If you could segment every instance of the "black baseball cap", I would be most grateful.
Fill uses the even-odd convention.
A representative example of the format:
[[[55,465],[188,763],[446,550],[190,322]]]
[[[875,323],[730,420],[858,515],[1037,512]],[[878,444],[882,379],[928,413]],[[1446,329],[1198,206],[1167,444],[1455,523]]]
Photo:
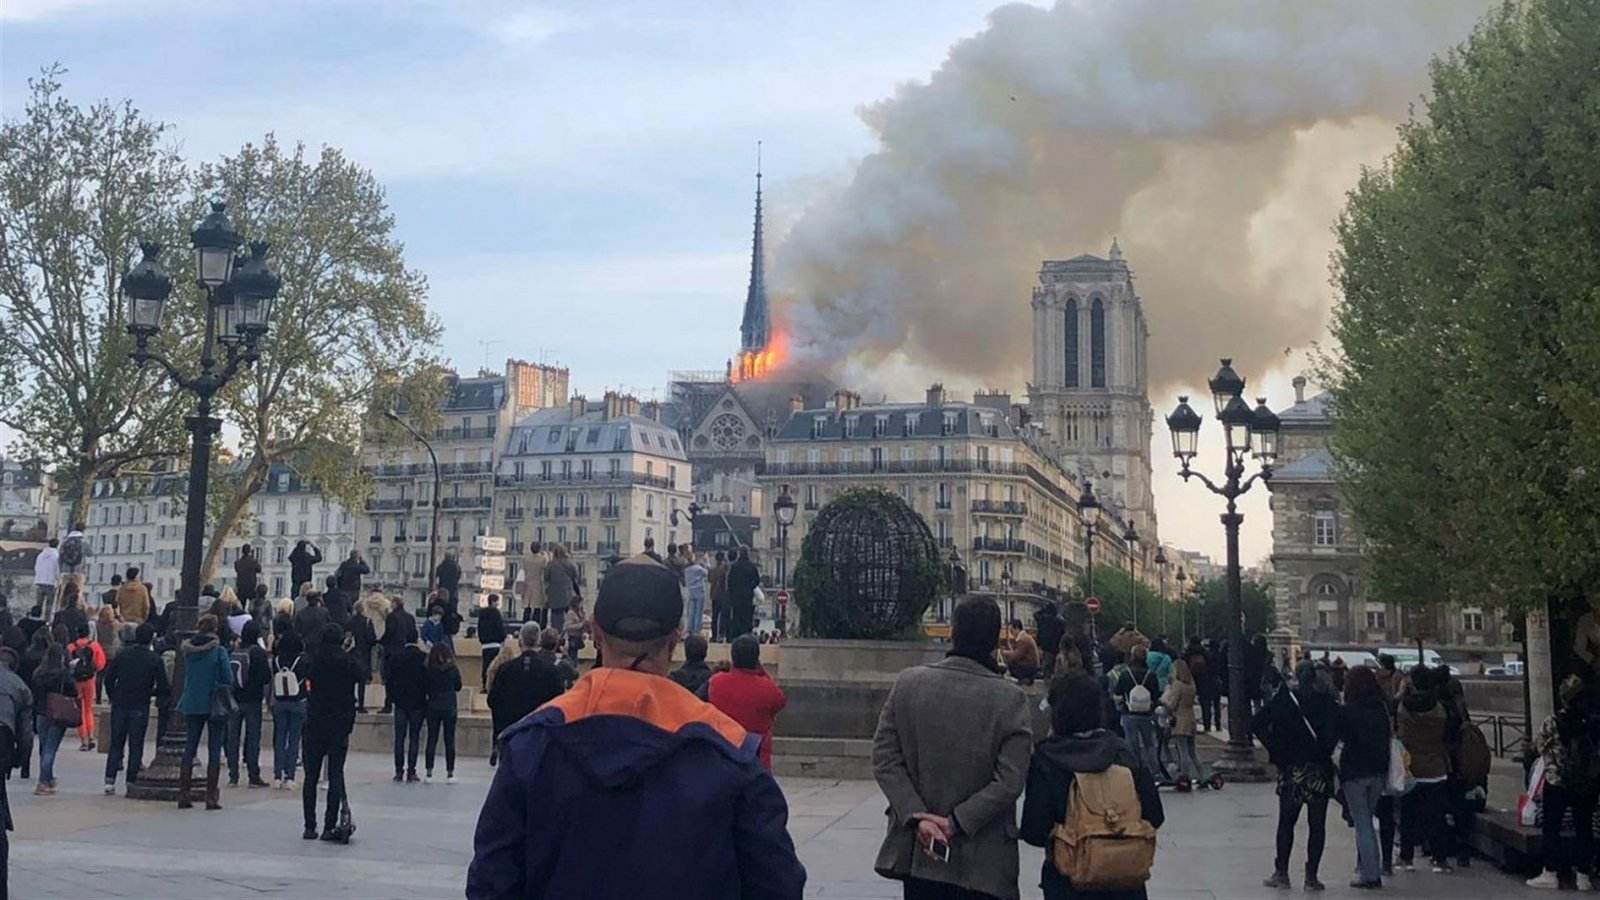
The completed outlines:
[[[647,555],[640,554],[613,565],[602,580],[594,610],[594,621],[605,634],[623,640],[639,642],[655,640],[673,632],[678,626],[683,614],[683,602],[677,577],[666,567]]]

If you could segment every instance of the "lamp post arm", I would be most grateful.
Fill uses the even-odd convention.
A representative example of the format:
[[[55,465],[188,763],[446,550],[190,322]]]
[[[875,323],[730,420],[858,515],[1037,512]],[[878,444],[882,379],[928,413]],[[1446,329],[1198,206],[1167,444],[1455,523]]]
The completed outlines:
[[[1219,487],[1205,475],[1198,471],[1193,470],[1185,466],[1179,473],[1184,480],[1197,479],[1212,492],[1220,496],[1227,496],[1227,491]]]
[[[181,389],[187,392],[192,392],[196,381],[186,377],[178,367],[162,355],[140,347],[132,353],[131,357],[135,363],[141,365],[152,361],[160,365],[170,379]]]
[[[1265,482],[1270,480],[1271,476],[1271,472],[1270,468],[1265,468],[1252,475],[1241,484],[1234,496],[1241,496],[1248,492],[1254,485],[1258,481]]]

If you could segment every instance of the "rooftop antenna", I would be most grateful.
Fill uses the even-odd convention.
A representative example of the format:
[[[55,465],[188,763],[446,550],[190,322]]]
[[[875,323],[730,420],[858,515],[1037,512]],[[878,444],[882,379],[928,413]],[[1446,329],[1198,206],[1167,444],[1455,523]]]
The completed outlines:
[[[481,345],[484,351],[484,368],[487,369],[491,368],[491,348],[504,342],[501,340],[481,340],[477,343]]]

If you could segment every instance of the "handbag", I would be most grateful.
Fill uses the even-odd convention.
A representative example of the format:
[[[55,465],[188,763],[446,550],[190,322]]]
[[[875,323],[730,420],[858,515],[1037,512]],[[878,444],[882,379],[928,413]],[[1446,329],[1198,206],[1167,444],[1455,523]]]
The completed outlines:
[[[82,723],[81,706],[76,697],[68,697],[62,694],[51,692],[46,695],[45,718],[51,726],[69,729],[81,727]]]
[[[227,685],[218,684],[213,687],[210,700],[210,718],[214,720],[227,720],[237,713],[239,709],[231,688],[231,684]]]
[[[1407,753],[1399,739],[1391,737],[1388,768],[1385,785],[1385,795],[1393,797],[1404,796],[1415,784],[1409,780]]]

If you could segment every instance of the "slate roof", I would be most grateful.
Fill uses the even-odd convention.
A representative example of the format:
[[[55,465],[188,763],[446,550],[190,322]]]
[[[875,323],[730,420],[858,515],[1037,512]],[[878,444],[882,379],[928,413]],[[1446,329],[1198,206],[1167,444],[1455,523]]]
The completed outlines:
[[[573,418],[571,406],[537,410],[514,425],[509,436],[504,456],[510,458],[568,455],[574,453],[600,453],[639,452],[672,459],[687,460],[680,439],[672,428],[647,417],[635,415],[605,419],[603,410],[590,411]]]
[[[806,409],[794,415],[778,432],[775,441],[854,440],[868,442],[907,438],[922,439],[933,437],[990,437],[1021,439],[1003,413],[990,407],[982,407],[963,402],[949,402],[936,408],[923,404],[894,404],[866,405],[842,412],[829,408]],[[845,420],[856,416],[857,424],[852,437],[845,437]],[[946,435],[943,426],[946,416],[953,416],[953,429]],[[915,433],[906,434],[907,418],[916,418]],[[886,420],[881,434],[875,434],[875,421],[881,417]],[[813,424],[821,418],[821,432],[813,433]]]
[[[498,410],[504,402],[506,394],[506,379],[499,375],[485,377],[465,378],[450,374],[450,393],[441,407],[442,411],[453,412],[480,410]]]
[[[1277,412],[1281,422],[1288,423],[1321,424],[1331,422],[1331,394],[1325,391]]]
[[[1320,448],[1294,462],[1273,470],[1272,481],[1276,483],[1295,482],[1319,482],[1334,480],[1333,459],[1330,451],[1325,448]]]

